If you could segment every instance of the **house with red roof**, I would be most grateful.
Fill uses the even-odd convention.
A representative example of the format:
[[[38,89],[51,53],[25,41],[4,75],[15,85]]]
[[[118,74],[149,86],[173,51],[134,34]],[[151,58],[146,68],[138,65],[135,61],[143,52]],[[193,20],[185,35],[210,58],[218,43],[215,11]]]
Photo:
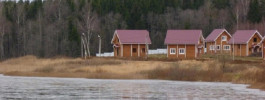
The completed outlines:
[[[166,36],[165,41],[165,45],[167,45],[167,56],[168,58],[179,59],[193,59],[198,57],[204,53],[203,51],[204,49],[204,38],[201,30],[168,30]]]
[[[113,44],[114,53],[114,57],[143,57],[147,56],[148,52],[148,48],[151,43],[150,37],[149,36],[149,32],[146,30],[116,30],[114,33],[111,43]]]
[[[225,29],[216,29],[212,31],[205,40],[207,50],[207,54],[225,53],[230,54],[231,48],[230,44],[228,44],[228,42],[231,38],[232,37],[229,32]]]
[[[230,52],[236,56],[248,56],[254,53],[256,53],[261,52],[261,48],[260,45],[258,45],[262,39],[262,37],[260,33],[256,30],[237,30],[233,35],[233,36],[229,41],[228,43],[231,44],[232,50],[232,52]]]

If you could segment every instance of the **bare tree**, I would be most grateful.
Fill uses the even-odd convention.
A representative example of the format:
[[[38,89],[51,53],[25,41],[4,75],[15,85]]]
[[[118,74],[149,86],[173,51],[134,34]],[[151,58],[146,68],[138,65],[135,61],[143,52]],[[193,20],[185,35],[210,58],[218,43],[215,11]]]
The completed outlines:
[[[10,23],[6,21],[8,20],[4,18],[2,14],[3,14],[2,11],[3,10],[0,10],[0,24],[1,22],[0,27],[0,60],[3,59],[5,59],[5,53],[4,49],[5,51],[4,44],[4,37],[8,32],[9,34],[10,24]],[[0,5],[0,9],[3,9],[1,8],[3,7],[1,3]]]
[[[81,18],[81,19],[78,23],[80,28],[83,33],[81,34],[82,44],[84,48],[85,59],[88,55],[89,58],[91,56],[90,47],[90,41],[94,32],[95,32],[98,21],[97,18],[96,13],[92,12],[91,6],[89,2],[88,1],[82,11]]]

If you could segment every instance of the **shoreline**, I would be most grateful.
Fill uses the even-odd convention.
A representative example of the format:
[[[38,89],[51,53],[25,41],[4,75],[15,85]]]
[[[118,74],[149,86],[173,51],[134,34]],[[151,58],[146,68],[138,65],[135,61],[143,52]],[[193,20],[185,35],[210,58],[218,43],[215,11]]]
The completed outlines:
[[[256,60],[252,61],[248,60],[245,61],[241,60],[237,60],[233,62],[228,60],[227,61],[210,59],[204,60],[192,60],[168,61],[157,61],[152,60],[148,61],[124,59],[106,58],[91,58],[87,60],[82,59],[78,58],[50,58],[43,59],[32,56],[27,56],[23,57],[17,58],[7,60],[0,63],[0,73],[6,76],[38,77],[72,78],[100,79],[142,80],[158,80],[177,81],[200,82],[227,82],[235,84],[244,84],[249,85],[248,88],[258,89],[265,90],[265,84],[264,79],[265,72],[264,63],[260,60]]]

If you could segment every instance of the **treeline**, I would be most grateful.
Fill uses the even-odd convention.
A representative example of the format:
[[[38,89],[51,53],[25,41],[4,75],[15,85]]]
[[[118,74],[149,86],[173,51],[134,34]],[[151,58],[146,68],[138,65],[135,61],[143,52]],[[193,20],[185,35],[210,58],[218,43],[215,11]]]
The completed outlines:
[[[67,56],[74,57],[79,57],[81,48],[81,37],[82,33],[90,33],[91,37],[89,41],[89,45],[92,56],[98,51],[98,35],[102,36],[102,52],[110,52],[114,49],[110,43],[115,29],[147,29],[150,33],[152,41],[151,48],[164,48],[164,40],[167,29],[202,29],[205,37],[215,28],[225,28],[232,33],[237,29],[258,29],[263,34],[265,31],[265,0],[46,0],[25,1],[21,0],[17,2],[11,1],[4,1],[0,2],[0,59],[3,59],[27,55],[35,55],[39,57]]]

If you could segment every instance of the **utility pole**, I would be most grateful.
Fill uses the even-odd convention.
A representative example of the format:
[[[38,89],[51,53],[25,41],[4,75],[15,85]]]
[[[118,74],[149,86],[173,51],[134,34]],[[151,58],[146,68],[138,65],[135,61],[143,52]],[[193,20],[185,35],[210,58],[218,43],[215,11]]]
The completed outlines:
[[[99,55],[101,58],[101,39],[100,35],[98,35],[99,41]]]

